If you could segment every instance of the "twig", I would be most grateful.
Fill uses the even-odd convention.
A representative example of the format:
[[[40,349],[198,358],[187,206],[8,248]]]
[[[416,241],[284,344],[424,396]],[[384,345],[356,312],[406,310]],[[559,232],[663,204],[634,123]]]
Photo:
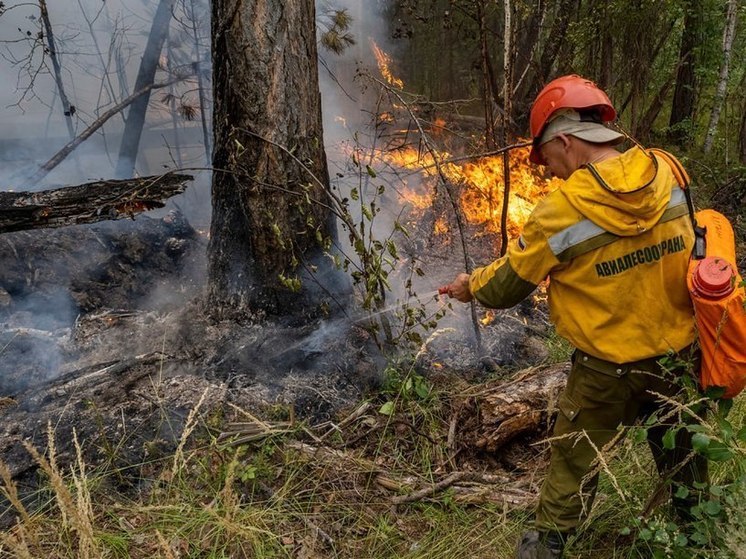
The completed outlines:
[[[457,483],[467,481],[485,483],[505,483],[510,480],[501,476],[495,476],[491,477],[487,474],[483,474],[478,472],[468,472],[460,471],[451,474],[439,482],[430,485],[406,495],[391,497],[392,504],[402,504],[414,502],[435,494],[449,488]]]
[[[349,415],[337,425],[331,423],[331,428],[318,437],[322,441],[331,434],[336,431],[339,432],[345,427],[365,414],[372,407],[370,402],[364,402]]]
[[[34,184],[40,181],[53,169],[58,165],[79,145],[105,124],[110,118],[121,111],[143,95],[155,89],[159,89],[186,78],[186,76],[180,76],[165,82],[151,84],[137,91],[110,109],[105,112],[99,117],[87,128],[81,134],[74,138],[45,163],[29,178],[25,181],[25,184]]]
[[[432,158],[439,177],[453,210],[461,243],[465,269],[469,273],[471,268],[463,221],[459,207],[449,187],[449,182],[443,170],[436,150],[429,137],[425,132],[419,120],[408,103],[403,98],[399,91],[372,75],[368,74],[368,78],[375,82],[395,96],[406,109],[419,131],[421,140]],[[479,322],[476,312],[476,306],[473,300],[470,305],[471,309],[471,314],[477,351],[481,356],[482,350],[482,343]]]

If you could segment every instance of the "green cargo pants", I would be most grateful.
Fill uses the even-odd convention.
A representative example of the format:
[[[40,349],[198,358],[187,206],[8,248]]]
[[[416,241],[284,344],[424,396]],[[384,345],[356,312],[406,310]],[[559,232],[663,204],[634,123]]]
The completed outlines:
[[[559,410],[554,428],[550,466],[541,491],[535,524],[539,530],[572,532],[589,511],[595,495],[598,478],[598,473],[584,480],[601,450],[618,434],[619,425],[632,425],[637,418],[647,416],[662,407],[653,393],[674,396],[681,388],[671,380],[684,371],[665,371],[656,358],[616,365],[596,358],[576,350],[566,388],[557,401]],[[675,449],[665,450],[661,439],[668,429],[668,425],[656,425],[648,429],[648,441],[660,476],[691,488],[694,481],[707,482],[707,459],[698,455],[684,463],[691,450],[691,434],[684,429],[678,430]]]

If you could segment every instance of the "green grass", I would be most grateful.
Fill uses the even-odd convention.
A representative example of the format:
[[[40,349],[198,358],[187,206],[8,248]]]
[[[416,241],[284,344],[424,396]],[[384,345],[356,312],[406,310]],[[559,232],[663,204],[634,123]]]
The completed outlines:
[[[16,506],[17,525],[0,534],[0,557],[65,558],[258,558],[335,557],[355,559],[415,559],[512,558],[519,535],[530,526],[531,507],[494,504],[464,504],[448,489],[410,503],[394,505],[391,497],[403,495],[420,485],[443,479],[452,470],[447,443],[449,420],[463,384],[419,377],[409,367],[391,370],[385,391],[376,396],[364,417],[333,436],[324,435],[328,427],[313,430],[300,423],[288,432],[237,447],[219,445],[209,428],[216,419],[195,413],[177,453],[149,464],[149,489],[140,493],[117,493],[121,471],[92,471],[79,459],[71,470],[45,466],[50,485],[39,490],[53,497],[39,510],[27,510],[14,495],[15,485],[5,474],[1,489]],[[647,445],[629,437],[616,448],[610,475],[602,474],[595,508],[565,551],[568,558],[691,557],[680,550],[665,555],[664,545],[642,538],[638,518],[657,482]],[[713,536],[724,549],[696,555],[702,557],[735,557],[746,540],[746,490],[733,482],[746,473],[742,441],[730,441],[736,454],[730,461],[712,464],[712,482],[725,488],[720,500],[725,512],[708,520]],[[732,426],[743,426],[746,404],[739,398],[728,416]],[[650,517],[663,525],[673,519],[665,506]],[[491,471],[486,458],[475,455],[467,463]],[[379,484],[381,474],[401,485],[399,491]],[[392,402],[387,416],[378,412],[388,402]]]

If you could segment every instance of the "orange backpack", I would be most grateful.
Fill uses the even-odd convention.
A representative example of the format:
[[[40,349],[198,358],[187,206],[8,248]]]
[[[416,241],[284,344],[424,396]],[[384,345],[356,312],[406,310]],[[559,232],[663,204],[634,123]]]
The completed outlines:
[[[729,220],[723,215],[711,209],[702,210],[695,213],[689,190],[690,178],[676,158],[663,150],[653,149],[651,151],[669,164],[679,184],[685,193],[695,233],[695,245],[691,255],[687,277],[687,283],[694,308],[698,340],[702,356],[700,383],[703,390],[718,387],[723,390],[722,398],[732,398],[742,391],[746,384],[746,291],[737,267],[734,232]]]

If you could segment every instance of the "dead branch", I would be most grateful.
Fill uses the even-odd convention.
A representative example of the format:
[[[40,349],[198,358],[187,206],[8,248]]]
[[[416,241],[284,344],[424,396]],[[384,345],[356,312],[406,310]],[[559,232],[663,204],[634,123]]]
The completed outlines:
[[[38,169],[24,184],[34,184],[39,182],[53,169],[58,165],[75,149],[84,141],[105,124],[110,118],[119,113],[143,95],[155,89],[162,88],[184,79],[189,76],[179,76],[165,82],[154,83],[142,88],[131,95],[105,112],[95,120],[81,134],[74,138]]]
[[[455,472],[439,482],[433,484],[413,492],[407,495],[392,497],[391,501],[395,504],[401,504],[414,502],[433,495],[450,487],[454,484],[470,477],[470,472]]]
[[[0,192],[0,234],[15,231],[45,228],[54,228],[77,224],[90,223],[132,217],[138,213],[163,206],[163,200],[185,191],[185,183],[193,178],[189,175],[168,173],[164,175],[145,177],[139,179],[98,181],[81,185],[37,192]]]
[[[45,36],[48,46],[48,53],[52,61],[54,76],[57,88],[70,137],[74,139],[74,130],[72,122],[72,117],[76,109],[70,103],[65,91],[62,79],[62,72],[57,51],[52,27],[47,7],[46,0],[39,0],[40,13],[45,31]]]
[[[442,165],[436,149],[429,137],[425,132],[418,118],[415,114],[410,105],[403,97],[399,91],[372,75],[367,75],[368,78],[396,97],[405,108],[418,129],[421,140],[434,162],[438,176],[453,210],[461,244],[466,273],[471,272],[471,266],[462,216],[458,204],[450,187],[450,182],[442,169]],[[480,327],[476,312],[475,302],[473,300],[470,305],[472,322],[477,353],[481,355],[482,351],[482,343]]]

